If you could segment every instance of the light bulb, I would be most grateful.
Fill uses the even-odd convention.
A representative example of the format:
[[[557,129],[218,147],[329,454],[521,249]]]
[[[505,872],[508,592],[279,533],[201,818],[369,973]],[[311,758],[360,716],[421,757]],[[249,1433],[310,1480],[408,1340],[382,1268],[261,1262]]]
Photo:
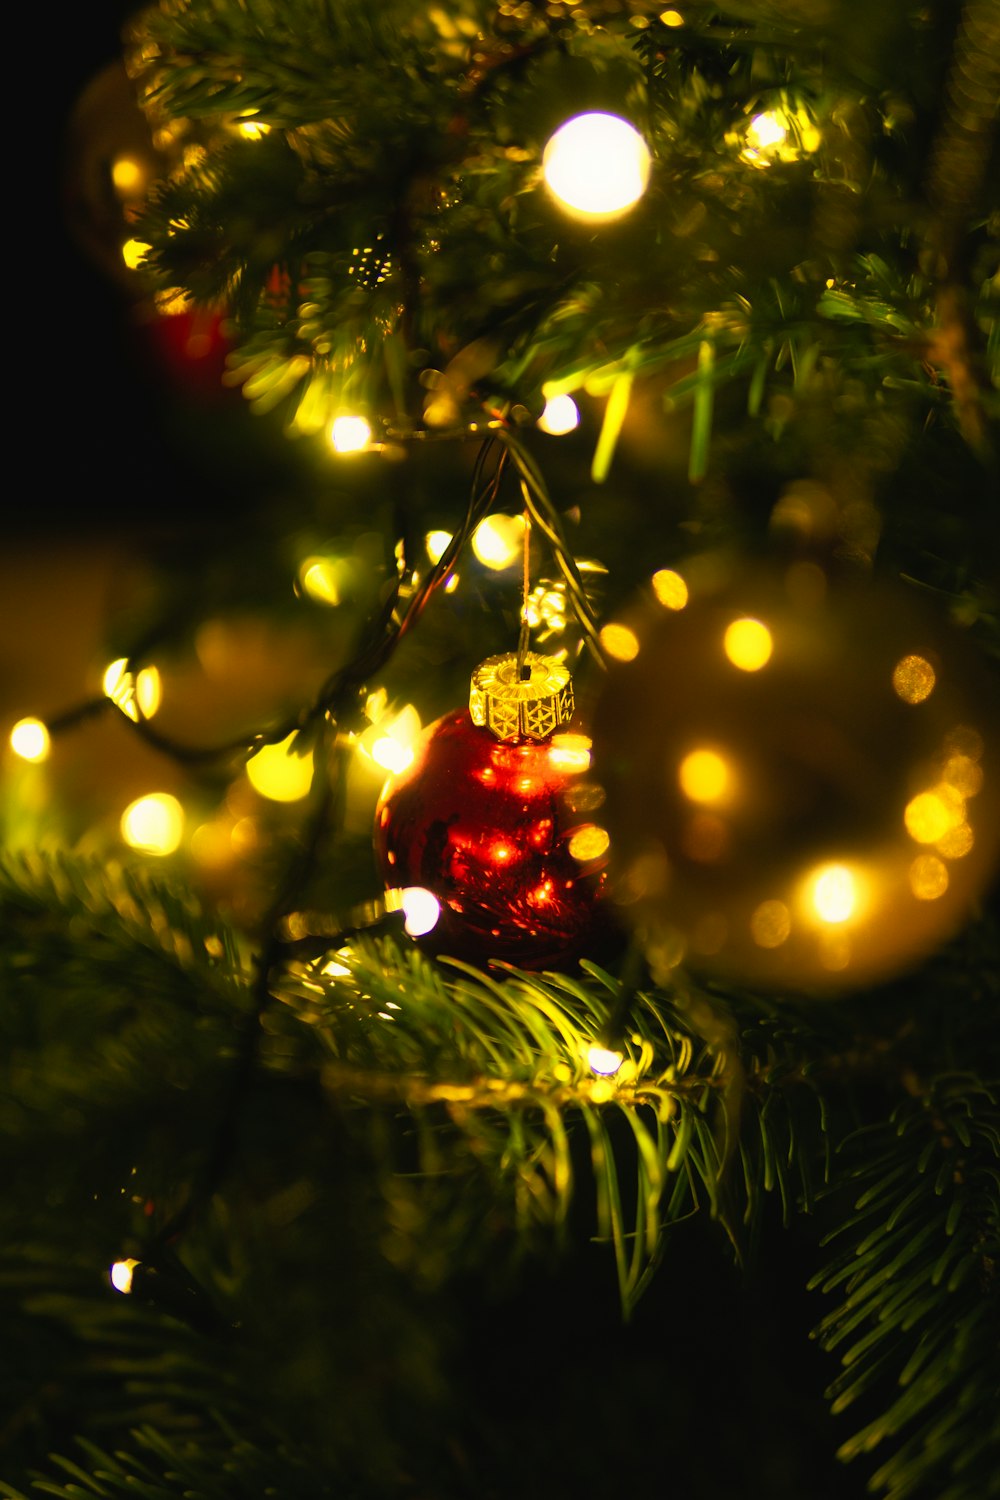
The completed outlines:
[[[564,207],[586,219],[608,219],[624,213],[636,203],[646,190],[650,173],[650,152],[644,140],[631,124],[616,115],[596,112],[575,116],[560,127],[548,141],[543,156],[543,175],[550,192]]]
[[[371,427],[364,417],[357,415],[342,415],[334,419],[330,431],[330,441],[336,453],[343,455],[363,451],[370,445],[372,434]]]
[[[579,410],[571,395],[564,393],[548,397],[542,413],[538,420],[537,425],[540,430],[548,435],[557,436],[564,435],[576,429],[580,421]]]
[[[17,722],[10,731],[9,742],[14,753],[24,760],[31,762],[39,762],[47,758],[50,750],[50,736],[44,722],[30,716]]]

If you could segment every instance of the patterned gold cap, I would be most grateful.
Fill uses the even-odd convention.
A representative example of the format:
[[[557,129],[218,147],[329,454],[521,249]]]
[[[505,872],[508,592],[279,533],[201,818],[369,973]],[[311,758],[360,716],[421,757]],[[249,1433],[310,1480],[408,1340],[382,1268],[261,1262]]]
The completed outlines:
[[[489,728],[498,739],[505,741],[523,737],[542,741],[573,717],[574,697],[569,671],[561,661],[528,651],[524,658],[524,678],[520,675],[516,653],[508,653],[488,658],[478,666],[472,676],[469,709],[474,725]]]

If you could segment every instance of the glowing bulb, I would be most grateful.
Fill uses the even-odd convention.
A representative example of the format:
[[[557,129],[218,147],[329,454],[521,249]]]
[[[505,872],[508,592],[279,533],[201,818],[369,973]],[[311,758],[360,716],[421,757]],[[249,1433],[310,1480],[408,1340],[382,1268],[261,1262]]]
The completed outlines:
[[[781,946],[789,937],[791,929],[791,918],[787,906],[779,900],[766,900],[755,909],[750,922],[751,935],[755,944],[760,947],[771,949]]]
[[[134,800],[125,810],[121,817],[120,826],[123,839],[132,847],[147,853],[164,856],[174,852],[180,846],[184,823],[183,808],[176,798],[166,793],[153,793]]]
[[[623,1055],[617,1051],[595,1045],[590,1048],[587,1054],[587,1064],[595,1074],[604,1077],[612,1076],[619,1071],[624,1060]]]
[[[510,566],[521,556],[525,528],[523,516],[500,514],[485,518],[476,529],[472,539],[472,549],[477,559],[492,570],[501,570]]]
[[[443,555],[452,540],[452,534],[443,530],[433,530],[425,535],[425,548],[429,559],[432,564],[436,564]]]
[[[908,655],[900,660],[894,669],[892,679],[894,689],[899,698],[909,704],[917,704],[926,700],[935,686],[936,674],[930,663],[920,656]]]
[[[741,670],[752,672],[761,669],[771,657],[773,646],[771,632],[762,622],[751,618],[742,618],[732,622],[726,630],[724,637],[724,651],[730,662]]]
[[[680,765],[678,774],[681,789],[688,798],[697,802],[715,802],[724,797],[730,787],[730,776],[728,764],[721,755],[711,749],[696,749],[685,756]]]
[[[109,1276],[112,1286],[120,1293],[124,1295],[131,1293],[135,1268],[141,1264],[138,1260],[130,1258],[116,1262],[111,1266]]]
[[[113,163],[111,169],[112,182],[117,192],[121,195],[126,197],[140,193],[143,184],[144,174],[142,167],[134,159],[127,157],[119,157]]]
[[[597,825],[585,825],[573,833],[568,844],[568,851],[573,858],[581,862],[586,862],[599,858],[605,854],[610,844],[610,837],[607,831]]]
[[[271,126],[264,122],[254,119],[245,119],[240,121],[237,127],[239,134],[247,140],[258,140],[270,132]]]
[[[335,451],[342,455],[363,451],[369,446],[372,436],[371,427],[365,418],[357,415],[342,415],[334,419],[330,431],[330,441]]]
[[[437,923],[441,909],[439,900],[433,893],[423,887],[409,887],[400,889],[391,889],[386,892],[386,907],[389,911],[402,910],[404,914],[404,929],[411,937],[419,937],[431,931]]]
[[[341,602],[337,576],[336,564],[328,559],[312,556],[305,559],[299,568],[299,583],[304,594],[318,602],[335,607]]]
[[[361,736],[358,742],[358,749],[381,768],[395,774],[403,772],[411,765],[415,757],[416,743],[421,731],[421,724],[419,715],[414,705],[408,705],[396,716],[388,720],[382,718]]]
[[[636,657],[640,648],[639,640],[631,629],[618,623],[612,623],[603,627],[599,635],[601,645],[608,655],[616,660],[629,661]]]
[[[937,843],[965,821],[965,799],[953,788],[943,783],[932,790],[919,794],[908,803],[904,811],[904,823],[911,838],[920,843]]]
[[[683,609],[687,604],[689,595],[686,582],[680,574],[672,570],[665,569],[656,571],[652,577],[652,586],[658,602],[665,608],[675,611]]]
[[[131,237],[123,244],[121,252],[124,263],[128,269],[135,270],[140,267],[151,247],[146,243]]]
[[[311,751],[301,756],[290,753],[295,736],[295,731],[279,743],[265,746],[249,759],[246,766],[247,777],[256,791],[269,800],[288,802],[299,800],[307,795],[312,785],[313,773],[313,757]]]
[[[767,151],[783,145],[788,135],[787,121],[782,113],[769,111],[760,113],[752,119],[746,137],[748,146],[757,150]]]
[[[587,735],[568,733],[557,733],[549,740],[549,759],[551,764],[567,772],[581,772],[589,769],[591,762],[592,741]]]
[[[162,691],[160,673],[154,665],[140,670],[135,681],[135,698],[140,713],[146,718],[151,718],[157,711],[161,702]]]
[[[568,209],[587,219],[606,219],[625,212],[637,202],[647,188],[650,172],[650,154],[646,143],[631,124],[617,116],[603,113],[587,113],[572,118],[557,130],[546,145],[543,157],[543,175],[550,192]]]
[[[821,921],[833,925],[847,921],[855,911],[857,900],[856,882],[850,869],[840,863],[822,867],[815,872],[812,881],[811,902],[815,913]]]
[[[579,409],[571,396],[566,393],[552,396],[547,399],[544,409],[537,423],[538,428],[548,435],[557,436],[566,434],[576,429],[580,421]]]
[[[46,725],[37,718],[27,717],[17,722],[10,731],[9,742],[14,753],[22,759],[31,762],[40,762],[48,757],[50,750],[50,737]]]
[[[684,25],[684,17],[675,9],[668,9],[659,14],[659,19],[662,24],[670,28],[677,28]]]
[[[909,868],[909,877],[911,889],[915,897],[920,900],[936,900],[946,892],[949,882],[948,871],[942,860],[933,855],[925,854],[914,859]]]

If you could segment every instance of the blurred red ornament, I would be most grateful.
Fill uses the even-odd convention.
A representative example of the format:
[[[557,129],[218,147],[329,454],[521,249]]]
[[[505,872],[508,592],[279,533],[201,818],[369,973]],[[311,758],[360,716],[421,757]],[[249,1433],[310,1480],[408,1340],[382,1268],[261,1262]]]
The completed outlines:
[[[519,681],[515,656],[491,658],[473,678],[472,712],[463,708],[444,716],[424,731],[410,767],[390,777],[380,796],[375,823],[375,846],[386,888],[395,893],[407,916],[407,928],[426,950],[481,963],[495,957],[532,970],[567,965],[606,938],[605,915],[600,905],[606,835],[586,819],[591,788],[580,777],[590,764],[589,739],[562,729],[574,709],[567,671],[560,664],[529,653],[530,680]],[[495,678],[477,695],[477,680],[485,670]]]
[[[141,334],[157,364],[182,386],[196,388],[201,395],[207,394],[230,400],[234,398],[234,391],[223,383],[227,357],[232,347],[227,331],[226,315],[219,311],[188,306],[165,314],[158,311],[140,324]]]

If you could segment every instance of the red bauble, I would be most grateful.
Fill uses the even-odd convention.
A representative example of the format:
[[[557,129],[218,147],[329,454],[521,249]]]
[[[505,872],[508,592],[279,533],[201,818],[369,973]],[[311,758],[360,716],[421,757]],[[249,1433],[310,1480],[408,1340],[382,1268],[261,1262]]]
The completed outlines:
[[[589,767],[589,741],[582,736],[560,733],[540,742],[521,737],[500,742],[487,728],[476,726],[465,708],[444,716],[424,731],[409,769],[388,779],[375,812],[375,847],[388,889],[420,888],[436,897],[441,912],[419,943],[428,951],[482,963],[495,957],[529,969],[565,966],[585,951],[594,952],[606,931],[604,910],[600,907],[604,836],[587,819],[586,806],[593,790],[579,775]]]

